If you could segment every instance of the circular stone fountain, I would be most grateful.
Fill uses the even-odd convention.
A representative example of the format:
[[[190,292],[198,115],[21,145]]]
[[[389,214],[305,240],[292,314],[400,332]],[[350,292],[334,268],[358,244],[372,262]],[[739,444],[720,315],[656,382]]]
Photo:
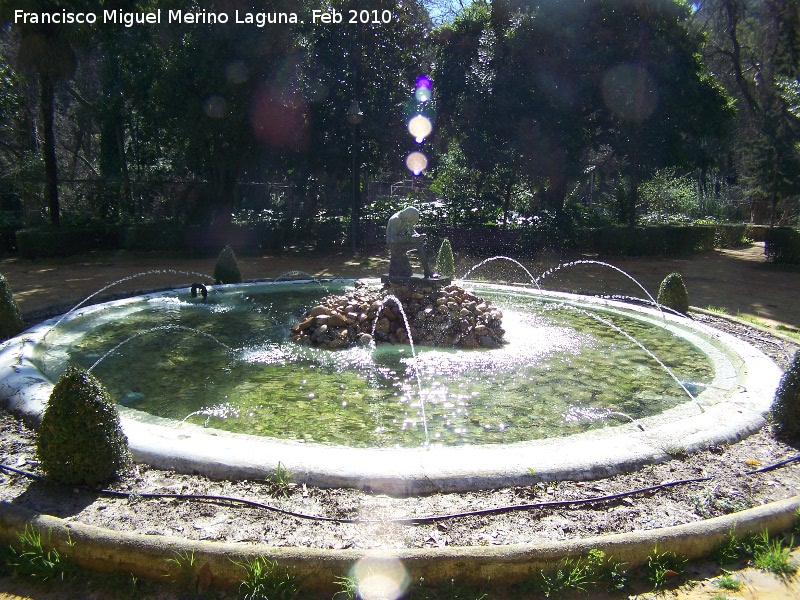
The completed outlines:
[[[40,416],[56,378],[69,361],[91,369],[115,396],[134,459],[160,468],[230,479],[267,479],[281,463],[297,481],[324,487],[342,486],[405,494],[525,485],[538,481],[603,477],[723,442],[734,442],[762,427],[780,378],[780,369],[760,351],[731,336],[654,308],[513,286],[469,284],[502,308],[508,344],[496,349],[448,350],[401,345],[330,350],[303,348],[289,342],[291,325],[317,299],[353,285],[353,281],[315,282],[308,281],[209,287],[208,302],[192,297],[188,288],[96,305],[47,321],[0,346],[0,396],[10,410],[36,421]]]

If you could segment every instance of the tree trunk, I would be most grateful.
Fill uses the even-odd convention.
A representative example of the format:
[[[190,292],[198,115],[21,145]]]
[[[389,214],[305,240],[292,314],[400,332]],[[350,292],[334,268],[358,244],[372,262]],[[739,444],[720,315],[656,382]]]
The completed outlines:
[[[60,223],[60,209],[58,193],[58,180],[54,128],[54,100],[55,92],[53,83],[48,77],[40,76],[39,81],[40,105],[43,128],[43,153],[45,169],[47,196],[51,224],[57,227]]]
[[[630,184],[630,188],[628,196],[628,206],[627,211],[628,225],[630,228],[634,228],[636,224],[636,208],[638,204],[638,188],[640,181],[639,165],[636,162],[631,165],[629,178]]]
[[[125,149],[125,142],[124,138],[125,134],[121,118],[117,122],[117,140],[121,171],[122,183],[122,188],[123,198],[127,207],[130,216],[135,216],[135,207],[133,202],[130,178]]]

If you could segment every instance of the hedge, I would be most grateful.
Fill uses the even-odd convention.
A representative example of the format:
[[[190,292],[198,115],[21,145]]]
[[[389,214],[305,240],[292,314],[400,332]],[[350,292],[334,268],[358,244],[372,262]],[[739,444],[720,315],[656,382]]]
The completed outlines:
[[[29,258],[62,257],[102,249],[116,249],[121,247],[124,230],[119,226],[99,226],[73,228],[69,227],[29,229],[23,229],[16,232],[16,241],[20,257]]]
[[[800,264],[800,232],[796,229],[788,227],[769,228],[765,233],[765,255],[770,262],[779,263]]]
[[[594,250],[604,254],[637,256],[650,255],[687,255],[715,248],[716,228],[712,226],[693,226],[689,227],[669,226],[657,226],[655,227],[608,227],[591,230],[584,230],[584,235],[577,236],[584,241],[580,247],[590,250]]]
[[[131,251],[149,251],[183,253],[195,256],[216,256],[228,244],[238,256],[244,256],[279,252],[288,245],[304,245],[319,248],[341,247],[347,244],[349,237],[349,222],[343,218],[312,219],[296,218],[250,224],[227,223],[223,225],[189,226],[176,222],[140,223],[129,226],[101,226],[77,228],[65,227],[21,230],[17,232],[17,243],[20,255],[27,258],[63,256],[96,250],[124,248]],[[430,248],[437,248],[443,238],[448,238],[455,252],[467,252],[485,255],[502,254],[526,256],[548,247],[578,246],[582,250],[614,255],[687,255],[712,249],[741,244],[753,229],[744,223],[710,226],[687,226],[613,227],[574,230],[569,239],[556,228],[525,228],[503,229],[498,227],[470,228],[465,227],[417,228],[427,234]],[[365,223],[364,240],[378,246],[384,244],[384,227]]]
[[[253,255],[279,252],[286,246],[292,244],[304,244],[324,248],[344,245],[348,238],[347,222],[342,219],[288,219],[280,222],[262,223],[243,225],[231,223],[222,225],[200,226],[190,226],[175,222],[139,223],[129,226],[99,226],[75,228],[64,226],[57,228],[28,229],[17,231],[16,242],[21,257],[28,258],[41,258],[72,255],[96,250],[125,249],[130,251],[183,253],[195,256],[217,256],[224,246],[230,245],[237,255]]]

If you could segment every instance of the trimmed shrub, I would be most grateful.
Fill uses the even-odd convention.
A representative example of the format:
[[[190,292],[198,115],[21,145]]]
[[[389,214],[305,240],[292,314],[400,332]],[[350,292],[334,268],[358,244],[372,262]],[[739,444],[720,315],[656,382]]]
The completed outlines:
[[[24,329],[24,324],[19,307],[13,298],[12,292],[5,278],[0,274],[0,340],[4,340],[14,336],[19,333]]]
[[[122,431],[118,414],[105,387],[89,373],[76,367],[69,367],[56,384],[43,414],[37,437],[37,450],[41,466],[48,478],[56,482],[71,485],[93,485],[106,482],[118,476],[131,462],[127,438]]]
[[[796,229],[788,227],[780,227],[765,230],[765,254],[770,262],[781,263],[800,264],[800,232]]]
[[[224,248],[220,254],[214,269],[214,276],[216,283],[230,284],[235,283],[241,283],[243,280],[236,256],[232,248],[229,245]]]
[[[441,276],[453,278],[455,275],[455,267],[453,251],[449,239],[445,238],[442,242],[438,254],[436,264],[436,270]]]
[[[684,314],[688,313],[689,307],[689,298],[687,290],[680,274],[676,272],[672,272],[661,283],[659,289],[657,299],[658,303]]]
[[[798,351],[784,374],[777,390],[772,409],[773,418],[778,427],[786,433],[796,437],[800,436],[800,351]]]

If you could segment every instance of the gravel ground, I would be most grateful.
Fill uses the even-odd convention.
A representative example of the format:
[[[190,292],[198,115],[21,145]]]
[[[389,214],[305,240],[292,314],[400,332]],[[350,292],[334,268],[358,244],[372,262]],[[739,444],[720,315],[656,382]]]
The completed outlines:
[[[407,548],[512,544],[565,539],[677,525],[729,513],[800,494],[800,461],[761,473],[755,470],[800,455],[800,442],[781,439],[770,426],[736,444],[717,446],[628,474],[592,481],[562,481],[478,492],[402,498],[345,489],[310,488],[301,484],[281,485],[268,481],[219,481],[136,465],[124,478],[109,487],[126,497],[110,497],[98,491],[60,488],[7,471],[0,471],[0,499],[51,515],[117,530],[194,539],[245,542],[320,548]],[[0,414],[0,461],[5,465],[38,474],[33,431],[4,410]],[[754,328],[705,314],[695,314],[695,318],[752,342],[784,368],[799,346]],[[228,500],[191,500],[197,494],[239,499],[335,521],[302,518]],[[632,491],[698,477],[707,479],[628,495]],[[555,501],[572,502],[558,507],[518,507]],[[420,519],[437,516],[420,524],[399,524],[396,519]],[[181,498],[147,498],[146,494],[181,494]],[[472,511],[509,508],[479,515]],[[579,499],[598,499],[578,505]],[[473,513],[450,518],[454,513]]]

